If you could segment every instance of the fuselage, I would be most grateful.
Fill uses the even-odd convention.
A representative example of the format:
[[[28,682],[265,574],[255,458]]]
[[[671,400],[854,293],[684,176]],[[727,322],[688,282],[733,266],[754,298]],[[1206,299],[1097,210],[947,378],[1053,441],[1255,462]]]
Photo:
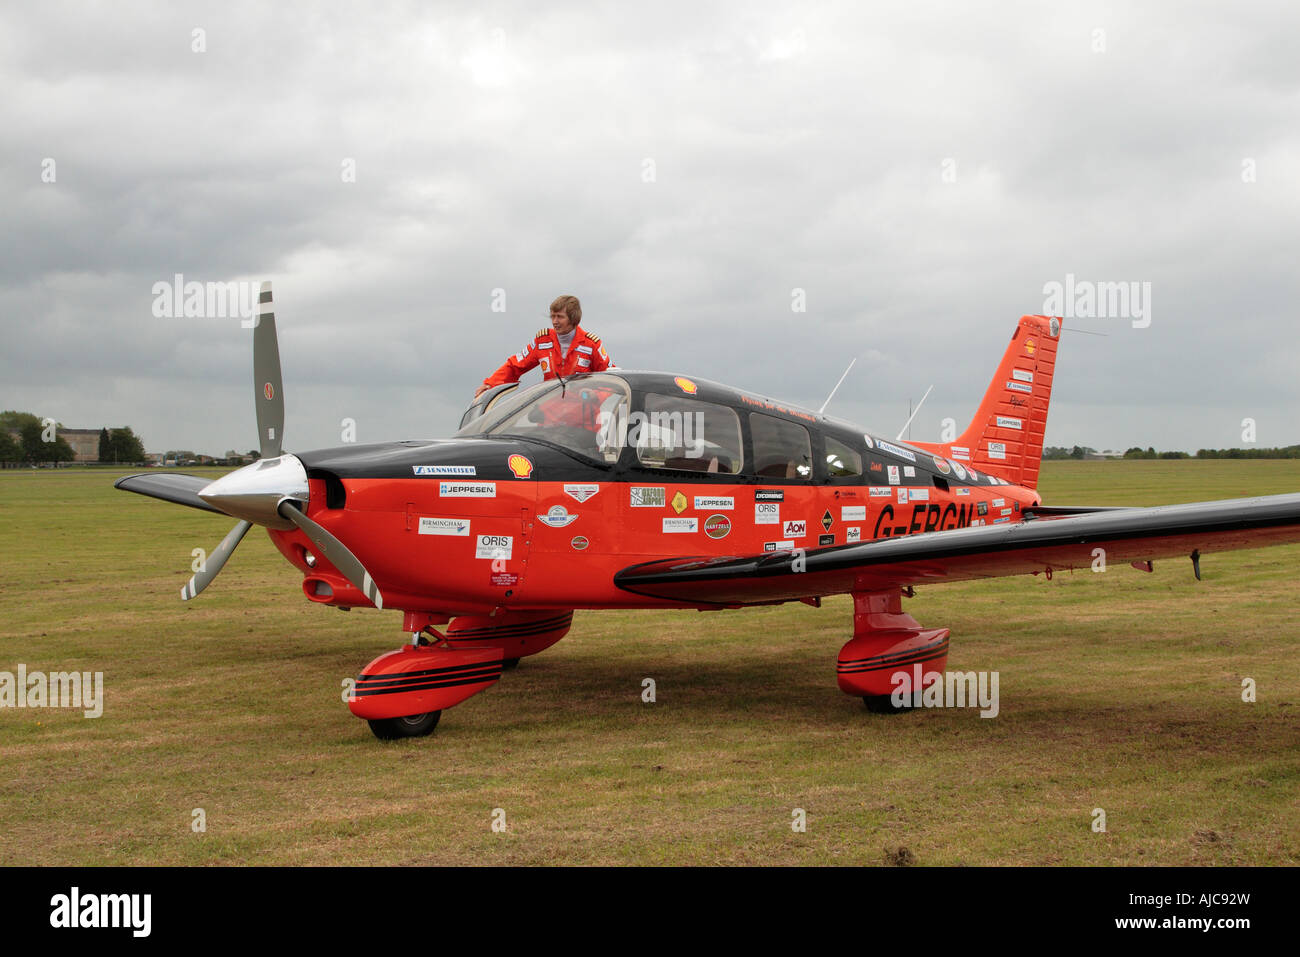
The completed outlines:
[[[298,453],[309,479],[309,515],[348,545],[382,588],[387,609],[478,615],[495,609],[673,607],[683,604],[630,593],[614,585],[614,573],[637,563],[684,557],[712,558],[822,548],[957,528],[1020,522],[1025,508],[1040,503],[1038,493],[899,441],[882,439],[856,425],[704,380],[659,373],[614,371],[536,386],[507,399],[449,439],[362,446]],[[368,604],[297,529],[269,531],[284,556],[304,573],[304,591],[313,601],[345,607]]]

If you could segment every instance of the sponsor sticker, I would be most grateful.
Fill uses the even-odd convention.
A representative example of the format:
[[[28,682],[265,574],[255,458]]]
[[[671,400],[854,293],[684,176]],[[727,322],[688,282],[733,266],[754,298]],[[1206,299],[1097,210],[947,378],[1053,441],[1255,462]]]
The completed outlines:
[[[908,502],[908,489],[904,487],[897,488],[897,502],[904,504]]]
[[[538,520],[552,528],[564,528],[576,521],[580,516],[569,514],[564,505],[556,505],[551,507],[545,515],[537,515]]]
[[[952,458],[965,461],[969,461],[970,457],[969,448],[967,447],[951,446],[951,454]]]
[[[512,559],[513,536],[491,535],[478,535],[476,541],[476,547],[475,558],[480,559]]]
[[[572,548],[579,551],[585,550],[590,544],[589,540],[584,536],[579,535],[572,538],[570,543]]]
[[[755,502],[755,524],[759,525],[780,524],[780,504],[772,502]]]
[[[723,496],[696,496],[694,499],[694,508],[701,511],[708,510],[734,510],[734,498]]]
[[[861,527],[851,527],[846,530],[846,542],[850,543],[861,542]]]
[[[951,473],[951,468],[945,460],[935,455],[932,459],[935,466],[942,474],[947,475]]]
[[[586,354],[590,355],[592,351],[592,347],[589,345],[581,345],[577,347],[577,352]]]
[[[1004,460],[1006,456],[1006,448],[1004,443],[989,442],[988,445],[988,458],[993,459]]]
[[[1002,507],[1006,504],[1004,498],[994,498],[991,503],[995,507]]]
[[[421,517],[419,521],[418,534],[425,535],[439,535],[465,537],[470,536],[470,519]]]
[[[1023,429],[1022,419],[1002,416],[996,416],[996,422],[998,427],[1020,430]]]
[[[982,516],[988,514],[988,503],[984,501],[981,501],[976,503],[977,514]]]
[[[631,507],[640,507],[663,508],[666,502],[666,490],[662,487],[644,487],[630,486],[629,491]]]
[[[951,463],[957,478],[964,481],[967,475],[966,470],[960,463],[955,461]]]
[[[866,506],[845,506],[841,508],[841,520],[845,522],[854,521],[866,521]],[[888,489],[880,489],[887,495],[888,495]],[[873,487],[872,491],[873,495],[875,491]]]
[[[575,499],[578,503],[583,503],[597,494],[600,490],[599,484],[564,484],[563,489],[566,494]]]
[[[1032,394],[1032,386],[1024,383],[1013,381],[1008,381],[1005,387],[1009,390]]]
[[[779,542],[766,542],[764,545],[764,552],[772,552],[780,550],[792,550],[794,547],[794,541],[781,541]]]
[[[755,501],[780,502],[784,502],[784,490],[779,490],[759,489],[755,491]]]
[[[833,545],[835,540],[834,534],[823,534],[818,536],[818,547]]]
[[[587,357],[578,358],[577,365],[584,368],[591,366],[591,359]]]
[[[1030,371],[1019,369],[1014,369],[1012,372],[1013,379],[1024,382],[1032,383],[1034,380],[1034,374]]]
[[[888,481],[890,485],[899,485],[901,480],[900,477],[900,470],[898,466],[890,465],[888,468]]]
[[[1009,523],[1011,521],[1010,518],[1003,517],[994,519],[992,524],[996,525],[997,524]]]
[[[889,498],[892,494],[890,487],[878,487],[874,486],[869,489],[869,497],[874,498]]]
[[[831,512],[828,507],[821,519],[821,524],[824,530],[825,531],[829,531],[833,523],[833,517]]]
[[[916,462],[916,458],[915,454],[908,450],[904,449],[882,440],[877,440],[875,444],[880,449],[896,456],[907,460],[914,463]]]
[[[807,533],[807,524],[806,520],[788,520],[784,523],[782,533],[785,538],[794,538],[805,537]]]
[[[929,501],[929,488],[913,488],[909,490],[909,501]]]
[[[662,529],[663,533],[693,533],[698,531],[698,518],[675,518],[669,517],[662,520]]]
[[[869,471],[876,472],[883,471],[884,467],[882,462],[872,460],[869,466]]]
[[[864,434],[863,436],[867,449],[874,449],[874,443],[870,435]]]
[[[412,465],[414,475],[419,476],[476,476],[476,466]]]
[[[475,483],[465,482],[440,482],[439,487],[439,496],[444,497],[494,498],[496,494],[494,482]]]
[[[915,468],[912,466],[903,466],[903,473],[904,477],[914,478],[916,474]]]
[[[529,478],[533,470],[533,464],[530,459],[523,455],[516,453],[508,457],[507,465],[516,478],[525,479]]]
[[[704,526],[704,533],[712,539],[721,539],[726,537],[730,533],[732,526],[730,518],[720,514],[710,515],[705,521]]]
[[[971,489],[968,487],[960,487],[955,490],[955,495],[959,497],[968,497],[971,493]]]
[[[1013,512],[1011,508],[1007,507],[1008,508],[1002,508],[1000,514],[1005,515],[1009,515]]]
[[[671,505],[674,511],[680,515],[688,506],[688,499],[681,491],[677,491],[674,495],[671,501]]]

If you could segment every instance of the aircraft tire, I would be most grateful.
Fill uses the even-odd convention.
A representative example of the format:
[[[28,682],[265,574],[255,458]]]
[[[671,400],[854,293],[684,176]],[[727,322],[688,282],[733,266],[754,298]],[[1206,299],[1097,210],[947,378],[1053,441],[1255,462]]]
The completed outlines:
[[[428,736],[432,732],[438,723],[441,714],[440,710],[417,715],[386,719],[367,720],[374,735],[381,740],[394,740],[404,738]]]
[[[896,714],[912,710],[912,705],[897,706],[893,703],[891,695],[878,695],[876,696],[863,696],[863,700],[868,711],[874,714]]]

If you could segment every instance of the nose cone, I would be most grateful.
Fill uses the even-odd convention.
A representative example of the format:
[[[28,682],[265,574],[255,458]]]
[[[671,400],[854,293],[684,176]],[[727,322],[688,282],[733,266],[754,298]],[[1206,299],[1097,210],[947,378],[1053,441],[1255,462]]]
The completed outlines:
[[[294,455],[285,454],[274,458],[264,459],[233,472],[209,484],[197,494],[202,500],[232,516],[271,528],[286,530],[297,527],[279,515],[277,510],[281,501],[287,498],[306,503],[308,499],[308,484],[305,468]]]

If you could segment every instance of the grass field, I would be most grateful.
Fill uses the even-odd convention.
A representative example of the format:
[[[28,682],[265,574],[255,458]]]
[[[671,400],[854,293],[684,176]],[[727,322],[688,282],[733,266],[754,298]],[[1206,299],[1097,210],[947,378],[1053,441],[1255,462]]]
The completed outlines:
[[[445,716],[433,737],[384,744],[342,702],[342,681],[403,640],[397,613],[341,612],[306,602],[296,573],[255,529],[212,587],[191,604],[178,600],[196,546],[212,550],[232,521],[112,490],[111,471],[0,472],[0,670],[104,671],[107,703],[98,720],[72,710],[0,708],[0,864],[385,864],[576,863],[923,864],[1300,864],[1299,545],[1205,556],[1200,584],[1187,561],[1158,562],[1153,575],[1131,569],[925,588],[903,606],[924,625],[953,628],[949,669],[999,671],[1002,712],[993,720],[959,708],[877,717],[835,688],[835,655],[852,630],[850,600],[725,612],[579,612],[569,637]],[[1300,461],[1045,463],[1042,489],[1046,503],[1147,505],[1300,490]],[[641,703],[641,680],[656,679],[657,702]],[[1257,682],[1258,702],[1242,703],[1242,678]],[[806,810],[806,833],[791,830],[793,808]],[[1093,832],[1093,809],[1105,810],[1107,831]],[[193,810],[203,809],[207,831],[192,830]],[[496,808],[505,812],[505,832],[491,830]]]

